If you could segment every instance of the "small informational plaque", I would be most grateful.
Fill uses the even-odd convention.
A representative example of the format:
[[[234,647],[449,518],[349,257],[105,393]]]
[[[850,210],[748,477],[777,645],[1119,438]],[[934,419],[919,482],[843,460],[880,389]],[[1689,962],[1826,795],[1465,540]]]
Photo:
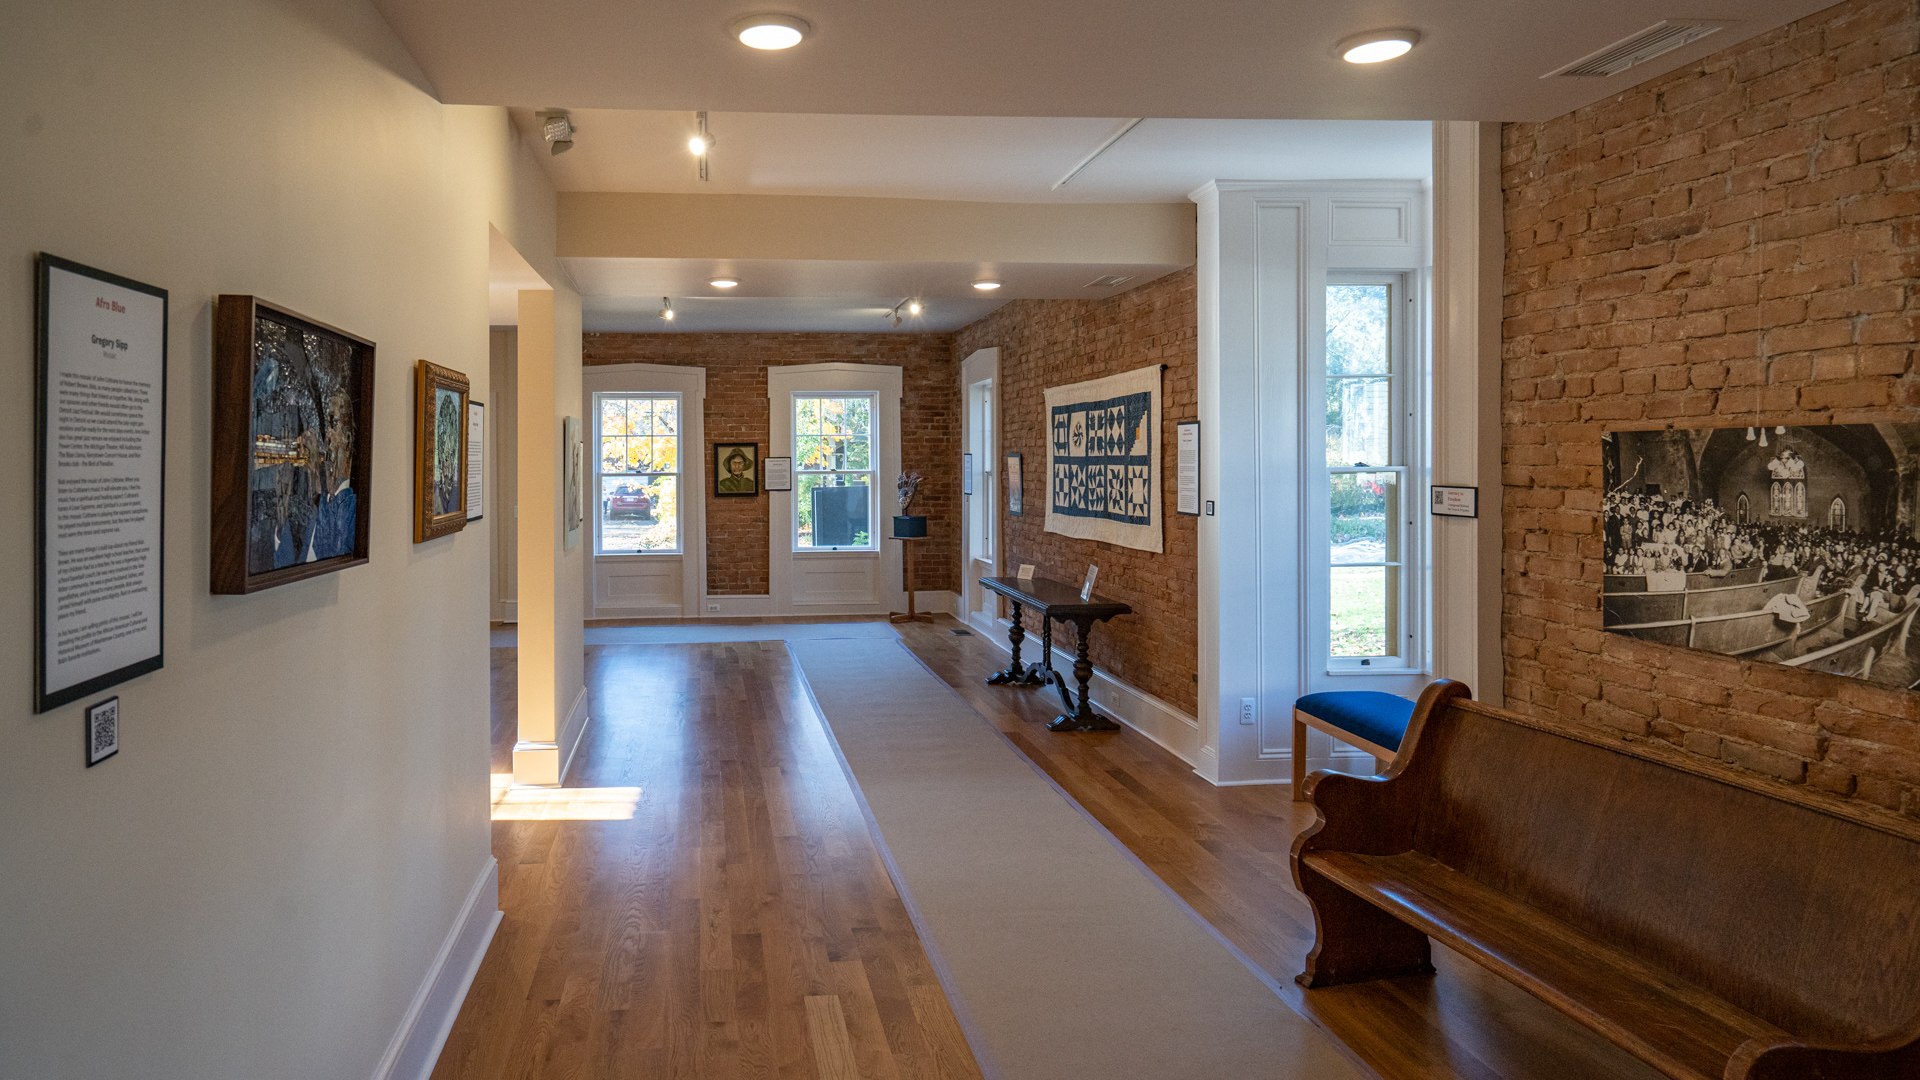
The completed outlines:
[[[1017,573],[1017,580],[1024,581],[1031,581],[1034,577],[1036,568],[1034,564],[1020,564]]]
[[[1436,516],[1445,516],[1469,518],[1477,518],[1477,487],[1454,487],[1437,485],[1432,488],[1432,506],[1431,513]]]
[[[1200,515],[1200,425],[1198,421],[1178,423],[1176,429],[1176,514],[1195,516]]]
[[[962,458],[962,464],[961,469],[963,486],[961,494],[971,496],[974,492],[974,456],[970,453],[963,453]]]
[[[484,404],[469,400],[467,412],[468,440],[466,483],[466,517],[468,521],[481,520],[484,515]]]
[[[792,457],[769,457],[762,459],[764,485],[766,491],[792,491]]]
[[[57,707],[163,667],[163,544],[168,296],[167,291],[42,253],[37,265],[38,439],[36,445],[37,578],[36,713]]]

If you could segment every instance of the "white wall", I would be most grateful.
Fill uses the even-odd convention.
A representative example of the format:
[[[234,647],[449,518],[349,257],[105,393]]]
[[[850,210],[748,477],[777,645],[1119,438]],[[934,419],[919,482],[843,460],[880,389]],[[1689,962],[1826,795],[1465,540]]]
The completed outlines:
[[[365,1078],[374,1074],[461,908],[490,864],[488,814],[487,530],[476,528],[416,547],[409,522],[412,365],[423,357],[464,372],[488,400],[487,223],[552,267],[553,195],[497,110],[442,107],[379,16],[365,1],[176,0],[166,4],[67,0],[11,7],[0,47],[0,375],[0,601],[12,617],[0,623],[0,1078]],[[79,705],[32,715],[32,256],[42,249],[171,290],[166,543],[166,669],[121,686],[123,751],[95,769],[82,768]],[[371,564],[250,596],[209,596],[210,297],[223,292],[256,294],[378,342]]]

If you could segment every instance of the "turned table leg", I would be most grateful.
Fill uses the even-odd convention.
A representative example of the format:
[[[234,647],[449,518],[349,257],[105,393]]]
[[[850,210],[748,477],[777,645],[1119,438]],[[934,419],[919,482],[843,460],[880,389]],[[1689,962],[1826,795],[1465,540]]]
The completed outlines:
[[[1069,701],[1070,712],[1055,719],[1048,727],[1053,731],[1067,731],[1084,730],[1105,731],[1118,730],[1118,725],[1094,712],[1090,704],[1089,689],[1092,667],[1089,657],[1089,639],[1093,620],[1089,618],[1076,618],[1077,640],[1076,660],[1073,669],[1079,690],[1079,699],[1076,707]]]
[[[1010,646],[1011,660],[1008,668],[991,676],[987,680],[988,685],[1001,685],[1019,682],[1027,677],[1027,671],[1023,666],[1021,660],[1021,644],[1026,635],[1022,626],[1021,605],[1015,601],[1009,601],[1011,605],[1011,623],[1008,636]]]

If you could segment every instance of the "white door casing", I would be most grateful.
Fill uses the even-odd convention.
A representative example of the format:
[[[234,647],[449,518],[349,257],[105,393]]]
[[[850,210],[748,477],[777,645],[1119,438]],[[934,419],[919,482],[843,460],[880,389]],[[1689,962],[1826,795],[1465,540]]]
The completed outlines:
[[[583,373],[583,407],[590,455],[599,452],[593,441],[598,433],[594,401],[595,393],[651,393],[679,395],[681,403],[680,460],[680,553],[593,555],[587,581],[586,609],[588,618],[701,617],[706,575],[704,510],[706,498],[705,449],[703,425],[705,370],[697,367],[632,363],[588,366]],[[593,544],[595,520],[588,520],[586,538]],[[597,518],[598,496],[596,492],[589,505]]]
[[[982,544],[983,530],[999,531],[999,481],[1001,476],[999,374],[1000,348],[977,349],[962,362],[959,384],[963,403],[963,450],[973,455],[974,495],[962,498],[963,514],[962,577],[960,588],[962,617],[984,632],[994,632],[999,606],[997,598],[978,585],[979,576],[1001,574],[1004,546],[997,535],[989,536],[991,542]]]
[[[873,495],[878,542],[878,551],[795,551],[793,491],[769,492],[769,533],[770,607],[773,614],[879,614],[906,609],[902,575],[902,542],[890,539],[890,523],[896,507],[894,481],[901,471],[900,423],[903,376],[899,366],[844,363],[774,366],[768,371],[769,441],[767,456],[794,457],[793,400],[796,395],[845,393],[874,395],[874,435],[880,444]]]

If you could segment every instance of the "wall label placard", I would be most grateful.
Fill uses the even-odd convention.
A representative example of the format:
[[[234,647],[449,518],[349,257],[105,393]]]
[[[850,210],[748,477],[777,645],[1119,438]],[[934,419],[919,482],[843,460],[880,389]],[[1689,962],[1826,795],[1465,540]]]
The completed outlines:
[[[163,667],[163,549],[168,291],[42,253],[37,260],[36,617],[35,712],[43,712]]]
[[[467,437],[468,441],[466,479],[466,521],[483,520],[485,510],[484,457],[485,435],[485,407],[483,403],[469,400],[467,408]]]
[[[1432,514],[1438,516],[1477,518],[1477,487],[1445,486],[1436,485],[1431,488]]]
[[[1195,421],[1176,423],[1176,514],[1198,517],[1201,511],[1200,488],[1200,423]]]

